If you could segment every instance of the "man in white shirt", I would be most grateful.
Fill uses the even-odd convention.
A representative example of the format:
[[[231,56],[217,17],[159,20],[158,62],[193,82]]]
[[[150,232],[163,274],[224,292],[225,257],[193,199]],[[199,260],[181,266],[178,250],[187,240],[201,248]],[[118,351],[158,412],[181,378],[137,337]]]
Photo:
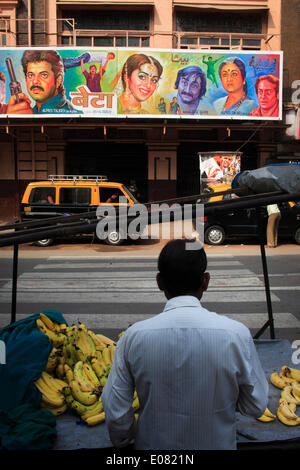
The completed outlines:
[[[201,307],[200,299],[208,287],[210,276],[206,271],[207,261],[203,247],[198,241],[172,240],[161,251],[158,262],[157,284],[168,300],[162,313],[144,321],[137,322],[128,328],[118,341],[111,370],[102,395],[102,399],[111,440],[115,447],[125,447],[134,440],[134,448],[138,450],[157,450],[236,449],[236,411],[255,417],[261,416],[268,404],[268,383],[260,362],[249,329],[242,324]],[[134,389],[136,389],[140,404],[140,414],[136,423],[132,406]]]

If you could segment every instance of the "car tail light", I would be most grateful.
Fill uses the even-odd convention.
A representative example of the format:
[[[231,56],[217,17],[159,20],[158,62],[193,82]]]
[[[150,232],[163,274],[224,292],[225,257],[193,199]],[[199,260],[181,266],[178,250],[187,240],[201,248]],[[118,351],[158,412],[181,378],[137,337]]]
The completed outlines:
[[[201,215],[200,220],[205,222],[206,220],[207,222],[207,216],[202,217]]]

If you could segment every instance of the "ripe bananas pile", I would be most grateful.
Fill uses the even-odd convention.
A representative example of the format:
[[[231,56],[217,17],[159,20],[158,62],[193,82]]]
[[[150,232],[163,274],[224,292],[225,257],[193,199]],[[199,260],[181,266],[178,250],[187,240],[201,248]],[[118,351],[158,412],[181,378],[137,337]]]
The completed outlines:
[[[101,400],[101,394],[105,385],[112,365],[116,343],[109,338],[101,334],[96,334],[81,323],[77,326],[73,325],[69,327],[64,324],[54,323],[45,313],[40,313],[36,323],[37,328],[47,336],[53,345],[45,370],[35,384],[42,394],[41,408],[48,409],[57,416],[68,410],[75,412],[89,426],[93,426],[105,421],[105,414]],[[139,401],[135,391],[132,407],[136,412],[139,408]]]
[[[288,426],[296,426],[300,424],[300,417],[297,416],[296,411],[297,405],[300,405],[300,370],[288,367],[289,366],[283,366],[280,373],[274,372],[270,375],[270,382],[276,387],[282,390],[276,414],[278,419],[284,424]],[[265,422],[269,422],[275,420],[276,416],[270,412],[267,408],[262,416],[258,420]]]

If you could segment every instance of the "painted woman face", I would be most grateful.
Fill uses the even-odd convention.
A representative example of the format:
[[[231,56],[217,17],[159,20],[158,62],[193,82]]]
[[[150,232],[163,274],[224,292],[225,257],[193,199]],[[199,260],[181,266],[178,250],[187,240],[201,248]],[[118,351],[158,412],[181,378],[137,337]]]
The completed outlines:
[[[236,64],[232,63],[230,64],[226,64],[222,67],[220,75],[222,84],[225,90],[229,93],[233,93],[238,91],[243,90],[243,78],[241,72],[239,68]]]
[[[140,68],[133,71],[128,81],[129,83],[129,88],[136,100],[142,102],[148,99],[154,92],[157,89],[159,77],[157,68],[153,64],[146,63],[142,65],[141,64]]]

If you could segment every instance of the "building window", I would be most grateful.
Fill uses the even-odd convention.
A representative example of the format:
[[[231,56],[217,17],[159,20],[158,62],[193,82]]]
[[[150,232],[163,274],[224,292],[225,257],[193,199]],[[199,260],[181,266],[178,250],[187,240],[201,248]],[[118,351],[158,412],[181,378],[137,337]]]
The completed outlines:
[[[112,47],[149,47],[150,43],[150,11],[138,10],[134,11],[130,10],[114,10],[110,11],[98,10],[87,10],[83,12],[79,10],[71,10],[62,10],[60,22],[60,42],[62,45]]]
[[[262,48],[263,31],[266,21],[266,17],[262,14],[247,13],[234,11],[229,13],[225,11],[220,12],[194,11],[176,11],[176,30],[174,47],[187,49],[188,48],[230,49],[249,49],[258,50]]]
[[[262,16],[255,14],[244,14],[240,12],[233,12],[229,13],[225,12],[220,13],[204,12],[199,13],[194,11],[193,12],[181,11],[176,13],[176,31],[212,32],[245,33],[262,34]]]

